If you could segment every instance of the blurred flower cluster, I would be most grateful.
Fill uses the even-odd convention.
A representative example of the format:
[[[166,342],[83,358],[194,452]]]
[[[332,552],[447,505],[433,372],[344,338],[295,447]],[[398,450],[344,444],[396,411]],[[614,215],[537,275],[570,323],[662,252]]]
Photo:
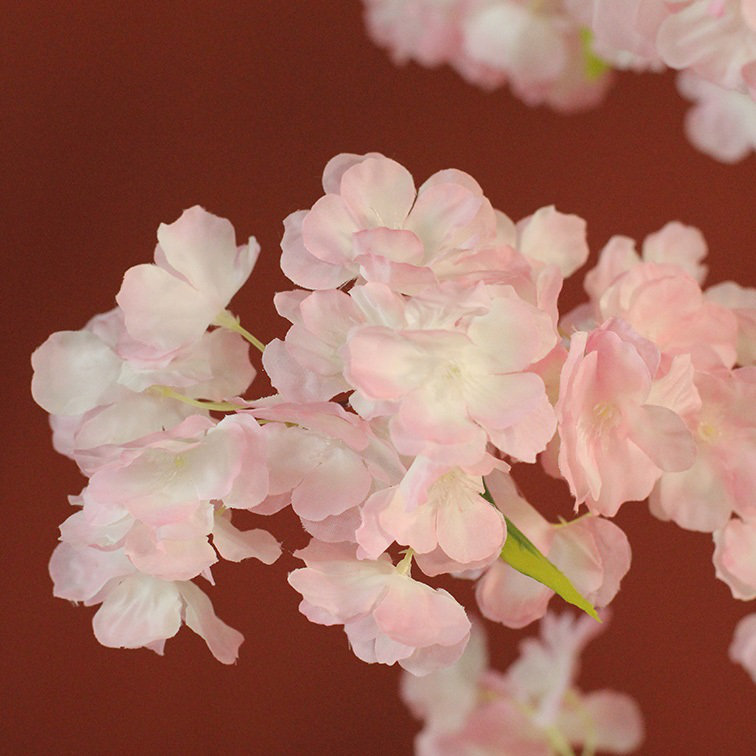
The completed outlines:
[[[377,44],[388,49],[396,64],[413,60],[429,68],[448,63],[469,82],[487,89],[507,84],[515,95],[529,105],[546,105],[560,112],[573,112],[597,106],[609,89],[614,69],[659,72],[668,68],[678,71],[678,91],[694,103],[687,116],[685,127],[689,140],[699,149],[722,162],[737,162],[756,150],[756,2],[752,0],[524,0],[364,0],[367,30]]]

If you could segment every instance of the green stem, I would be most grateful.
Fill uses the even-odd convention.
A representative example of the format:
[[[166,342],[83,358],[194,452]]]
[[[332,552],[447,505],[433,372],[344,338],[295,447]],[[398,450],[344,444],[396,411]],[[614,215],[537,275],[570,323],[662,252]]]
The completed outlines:
[[[212,410],[224,412],[234,412],[245,408],[244,406],[228,402],[214,402],[205,400],[193,399],[182,394],[169,387],[163,386],[153,386],[152,389],[156,392],[165,397],[175,399],[191,406],[207,410]]]
[[[258,339],[252,334],[241,326],[237,318],[229,310],[224,310],[214,319],[213,324],[218,326],[238,333],[262,353],[265,348],[264,343]]]
[[[396,566],[398,572],[403,575],[409,575],[411,569],[412,561],[413,556],[414,552],[412,548],[408,548],[404,553],[404,556]]]

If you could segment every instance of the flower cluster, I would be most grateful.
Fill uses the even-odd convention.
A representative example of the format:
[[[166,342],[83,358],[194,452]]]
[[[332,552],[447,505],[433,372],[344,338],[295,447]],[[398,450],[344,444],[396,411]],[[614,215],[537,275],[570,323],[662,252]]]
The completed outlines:
[[[235,509],[267,516],[290,506],[311,538],[288,582],[302,597],[300,611],[314,623],[342,626],[354,653],[366,662],[396,663],[417,676],[464,662],[472,625],[465,610],[449,592],[428,583],[441,574],[475,581],[475,598],[484,617],[519,628],[544,616],[555,591],[592,613],[612,601],[631,562],[629,541],[611,519],[623,503],[651,497],[651,512],[689,529],[713,532],[717,575],[744,601],[756,597],[756,510],[753,503],[756,463],[756,291],[730,282],[702,291],[706,245],[698,230],[673,222],[646,238],[639,253],[630,238],[612,237],[584,281],[589,301],[562,316],[557,305],[562,282],[588,259],[584,220],[547,206],[516,222],[494,209],[473,177],[456,170],[439,171],[417,188],[409,172],[392,159],[373,154],[335,156],[324,169],[322,198],[286,218],[280,265],[297,288],[275,295],[275,308],[291,324],[284,338],[263,345],[225,308],[252,270],[259,249],[254,239],[238,248],[231,224],[195,207],[159,230],[154,263],[127,270],[113,311],[96,317],[81,330],[55,333],[32,355],[34,399],[51,413],[56,448],[76,461],[88,479],[49,564],[57,596],[100,606],[93,620],[96,637],[106,645],[157,650],[186,622],[226,664],[235,660],[242,636],[219,620],[195,578],[212,582],[211,567],[219,558],[275,562],[281,547],[267,529],[239,530],[231,520]],[[640,737],[634,723],[618,742],[580,729],[585,713],[611,718],[632,706],[623,699],[568,693],[574,661],[595,620],[545,619],[543,644],[532,646],[505,678],[490,677],[491,708],[471,704],[463,718],[517,720],[511,737],[563,737],[623,752]],[[565,480],[583,514],[571,521],[550,522],[519,494],[511,465],[539,459],[547,472]],[[255,400],[242,397],[254,375],[247,342],[258,348],[276,394]],[[732,658],[753,665],[753,622],[739,628]],[[553,684],[535,674],[553,656],[561,677]],[[461,717],[452,739],[468,737]],[[480,684],[478,672],[468,681],[471,692]]]
[[[270,564],[281,554],[277,541],[265,530],[239,531],[231,522],[233,508],[254,509],[267,498],[269,486],[262,427],[250,416],[238,415],[215,421],[197,397],[205,398],[209,407],[244,392],[254,376],[246,341],[233,330],[235,322],[224,308],[252,271],[259,249],[254,239],[237,248],[233,226],[195,206],[173,224],[160,226],[154,264],[137,266],[126,272],[115,310],[96,317],[81,330],[54,333],[33,355],[32,396],[50,413],[56,449],[75,460],[90,482],[71,502],[78,509],[61,526],[61,541],[49,563],[57,597],[101,605],[93,620],[95,636],[104,646],[148,647],[161,653],[166,639],[176,634],[182,621],[204,638],[213,654],[222,662],[232,663],[243,637],[216,617],[207,595],[191,580],[200,575],[212,582],[210,569],[218,555],[236,562],[251,556]],[[208,331],[210,324],[225,326]]]
[[[528,638],[521,643],[519,658],[503,673],[489,669],[484,631],[475,624],[473,635],[464,655],[455,665],[422,678],[406,675],[402,679],[402,696],[411,710],[425,725],[414,742],[417,756],[471,756],[479,754],[526,754],[536,756],[573,753],[572,747],[581,747],[583,753],[629,753],[637,749],[643,739],[642,717],[635,701],[627,695],[611,690],[600,690],[585,694],[574,686],[580,655],[584,647],[602,628],[588,617],[576,619],[567,614],[547,613],[541,622],[541,638]]]
[[[448,64],[469,82],[488,90],[507,85],[517,97],[530,106],[545,105],[563,113],[577,112],[599,105],[611,84],[612,76],[610,68],[592,49],[589,27],[580,17],[585,5],[584,0],[549,0],[534,3],[523,0],[365,0],[365,19],[369,34],[377,44],[388,49],[395,63],[400,64],[413,60],[429,68]]]
[[[364,0],[367,29],[376,43],[388,49],[397,64],[412,60],[426,66],[449,64],[470,82],[487,89],[508,83],[515,95],[531,106],[544,104],[564,113],[597,106],[609,86],[612,70],[659,71],[669,68],[680,71],[678,85],[681,94],[695,103],[685,122],[688,137],[696,147],[722,162],[740,161],[756,149],[756,4],[751,0],[548,0],[533,3],[521,0]]]

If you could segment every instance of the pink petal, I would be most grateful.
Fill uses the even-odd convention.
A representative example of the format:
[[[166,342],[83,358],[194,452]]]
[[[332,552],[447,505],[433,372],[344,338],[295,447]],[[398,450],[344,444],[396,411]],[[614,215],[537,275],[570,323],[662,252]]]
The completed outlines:
[[[135,648],[172,637],[178,632],[181,624],[182,603],[179,591],[175,584],[143,575],[134,575],[123,580],[109,592],[93,619],[94,635],[100,643],[109,647]]]
[[[204,592],[190,581],[179,584],[178,589],[185,603],[185,621],[187,626],[203,638],[214,657],[224,664],[232,664],[237,660],[239,647],[244,640],[244,636],[236,630],[227,625],[216,616],[211,602]]]
[[[274,563],[281,554],[281,546],[267,530],[257,529],[242,531],[233,526],[229,518],[224,516],[216,516],[213,531],[213,544],[223,558],[237,563],[252,556],[267,565]]]
[[[121,369],[122,361],[107,344],[88,331],[64,331],[52,334],[32,355],[31,361],[34,372],[31,389],[35,401],[47,411],[59,415],[79,415],[104,402],[115,384]]]
[[[489,619],[515,629],[522,628],[543,616],[553,592],[537,581],[515,570],[507,564],[500,560],[492,564],[476,584],[475,594],[477,602],[482,614]]]
[[[390,228],[401,228],[415,200],[416,191],[411,174],[397,162],[384,157],[368,158],[346,170],[342,175],[340,193],[353,218],[361,228],[371,228],[383,226]]]

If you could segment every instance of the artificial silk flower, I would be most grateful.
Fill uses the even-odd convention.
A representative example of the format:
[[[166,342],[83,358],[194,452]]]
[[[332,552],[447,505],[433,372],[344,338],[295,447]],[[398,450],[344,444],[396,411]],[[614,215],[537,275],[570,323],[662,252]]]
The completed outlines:
[[[715,548],[713,559],[717,576],[728,585],[734,597],[741,600],[751,600],[756,598],[756,519],[748,519],[732,518],[725,526],[713,534]]]
[[[691,143],[701,151],[724,163],[736,163],[756,151],[756,99],[747,93],[732,89],[726,89],[702,78],[689,71],[682,71],[678,78],[678,89],[683,96],[694,103],[686,115],[685,122],[686,135]]]
[[[299,610],[312,621],[325,625],[343,624],[354,653],[368,663],[398,664],[416,674],[426,674],[440,667],[449,665],[459,658],[469,638],[470,624],[462,607],[444,590],[432,588],[411,578],[402,565],[394,566],[386,554],[375,560],[358,560],[351,544],[325,544],[313,540],[307,547],[295,553],[307,565],[290,573],[289,582],[303,597]]]
[[[569,484],[577,506],[585,502],[590,511],[612,517],[623,502],[645,499],[664,470],[681,471],[690,468],[695,458],[695,447],[692,436],[681,417],[671,407],[653,403],[666,398],[653,396],[652,390],[660,359],[658,351],[621,322],[609,321],[590,333],[578,332],[572,335],[569,355],[562,371],[560,393],[557,409],[560,444],[558,463],[560,471]],[[689,374],[689,391],[693,391]]]
[[[706,298],[731,310],[736,316],[738,327],[737,356],[737,363],[742,366],[748,366],[756,363],[756,288],[750,287],[743,287],[732,281],[726,281],[708,288],[705,292]]]
[[[259,254],[259,246],[253,237],[246,245],[237,248],[234,230],[231,223],[196,206],[184,212],[173,224],[161,224],[158,230],[158,244],[155,251],[155,263],[138,265],[127,271],[116,300],[124,313],[126,328],[131,337],[160,350],[168,352],[198,340],[209,326],[220,319],[225,323],[229,316],[223,317],[230,300],[247,279]]]
[[[256,244],[237,249],[231,225],[195,207],[160,231],[156,263],[127,273],[117,309],[94,318],[83,330],[55,333],[34,355],[34,397],[51,412],[55,448],[75,458],[89,479],[60,530],[62,539],[49,564],[56,595],[99,607],[94,620],[95,636],[108,647],[147,647],[159,652],[184,622],[201,635],[221,662],[235,660],[242,637],[219,620],[194,579],[214,580],[210,569],[219,559],[273,563],[282,552],[277,539],[264,528],[240,529],[235,509],[266,516],[288,508],[312,537],[288,581],[302,596],[301,611],[312,622],[342,626],[355,656],[369,663],[399,664],[412,674],[446,681],[411,695],[427,725],[417,742],[418,753],[547,753],[576,745],[622,753],[637,747],[642,731],[636,706],[612,690],[582,695],[573,685],[579,651],[598,626],[545,614],[554,589],[588,612],[613,600],[630,565],[630,545],[621,530],[607,519],[625,501],[651,495],[651,511],[684,527],[714,531],[716,573],[743,600],[754,595],[755,373],[753,362],[751,291],[726,284],[702,293],[706,244],[699,230],[673,221],[646,238],[640,251],[625,237],[612,238],[586,281],[590,300],[560,319],[559,294],[564,280],[588,259],[585,221],[547,205],[516,223],[490,204],[475,179],[453,168],[437,172],[418,189],[406,168],[378,153],[337,155],[323,170],[324,197],[286,219],[281,264],[297,288],[277,294],[274,307],[291,325],[284,339],[269,343],[262,358],[277,394],[257,399],[240,399],[254,374],[244,339],[264,349],[224,308],[253,267]],[[505,674],[488,671],[478,643],[465,659],[471,623],[452,594],[420,581],[442,575],[472,580],[484,615],[517,628],[545,615],[542,641],[524,645],[522,658]],[[540,453],[544,467],[565,480],[589,512],[568,522],[551,522],[519,495],[509,472],[513,462],[534,462]],[[512,3],[508,11],[547,35],[557,32],[557,2],[535,9]],[[473,9],[495,11],[493,0]]]
[[[574,686],[580,653],[590,639],[600,631],[601,626],[585,617],[576,620],[569,615],[547,614],[541,624],[541,638],[526,638],[520,645],[521,655],[504,673],[489,669],[483,630],[476,624],[466,652],[455,665],[422,678],[405,675],[402,681],[402,696],[414,714],[425,723],[415,742],[416,753],[422,756],[440,756],[514,753],[543,756],[581,746],[590,752],[631,753],[643,741],[643,721],[637,705],[628,695],[609,690],[584,693]]]
[[[735,663],[741,664],[750,675],[755,684],[756,682],[756,613],[751,613],[740,620],[736,627],[732,643],[729,649],[729,655],[731,660]]]
[[[486,242],[495,242],[497,235],[496,215],[475,180],[460,171],[442,171],[435,174],[417,190],[409,172],[397,162],[378,154],[373,153],[326,166],[323,182],[326,192],[308,212],[294,214],[287,219],[287,232],[282,242],[285,270],[296,284],[312,289],[333,288],[355,279],[399,282],[399,289],[434,282],[433,270],[447,264],[450,259],[463,258]],[[332,267],[334,275],[326,275],[322,263]]]
[[[673,521],[685,529],[710,532],[724,527],[734,511],[746,519],[756,516],[753,499],[756,465],[756,385],[753,368],[742,368],[732,371],[694,372],[695,389],[699,400],[698,407],[691,405],[691,410],[683,413],[696,448],[695,460],[687,470],[664,472],[650,497],[651,512],[661,519]]]
[[[376,558],[393,542],[410,547],[418,556],[434,552],[433,557],[436,562],[442,559],[454,565],[459,570],[484,567],[498,558],[506,536],[506,526],[502,515],[483,498],[484,485],[480,476],[471,475],[455,467],[437,478],[428,489],[424,497],[414,506],[409,506],[400,486],[374,494],[362,510],[363,523],[355,535],[365,555]]]
[[[245,392],[256,373],[249,360],[249,346],[239,334],[220,329],[204,333],[197,341],[168,354],[132,338],[125,328],[123,312],[117,308],[93,318],[82,330],[55,332],[32,354],[32,394],[36,402],[50,412],[57,450],[75,459],[83,470],[90,473],[117,451],[118,446],[158,431],[174,427],[190,415],[201,411],[171,396],[177,392],[183,397],[222,401]]]
[[[708,269],[703,260],[707,254],[707,245],[701,232],[696,228],[675,221],[668,223],[659,230],[647,236],[643,243],[639,254],[634,240],[624,236],[613,236],[600,252],[596,266],[585,274],[584,288],[593,303],[598,306],[604,292],[624,273],[643,262],[677,266],[702,285]]]
[[[417,0],[409,3],[392,0],[364,0],[366,24],[370,35],[379,46],[387,48],[394,62],[400,64],[413,60],[429,68],[447,63],[472,84],[488,89],[508,84],[516,95],[530,105],[545,104],[562,112],[572,112],[594,106],[602,99],[610,82],[608,71],[595,56],[581,26],[582,22],[569,7],[569,3],[553,0],[535,5],[518,0]]]
[[[568,522],[551,523],[520,495],[511,476],[499,473],[487,477],[487,484],[497,506],[559,570],[563,572],[586,599],[599,608],[609,604],[619,590],[621,580],[630,568],[631,551],[628,539],[620,528],[609,520],[588,513]],[[513,628],[521,628],[544,616],[554,591],[519,572],[501,559],[489,565],[476,584],[475,595],[478,606],[484,617]]]
[[[737,162],[754,151],[753,111],[756,91],[756,14],[752,0],[684,0],[675,3],[662,0],[550,0],[533,4],[522,0],[364,0],[367,33],[379,46],[386,48],[397,65],[412,60],[428,68],[448,64],[470,83],[489,90],[507,84],[515,95],[528,105],[544,105],[568,114],[599,105],[612,82],[612,69],[659,72],[667,67],[681,71],[679,93],[697,102],[686,118],[686,134],[695,147],[723,162]]]
[[[224,664],[232,664],[236,659],[244,636],[218,619],[206,594],[191,581],[167,581],[139,573],[122,550],[108,550],[63,542],[55,549],[50,562],[50,573],[54,583],[54,595],[89,605],[102,604],[92,619],[95,636],[102,645],[115,648],[131,648],[146,647],[162,655],[165,641],[177,633],[183,623],[204,639],[213,655]]]

